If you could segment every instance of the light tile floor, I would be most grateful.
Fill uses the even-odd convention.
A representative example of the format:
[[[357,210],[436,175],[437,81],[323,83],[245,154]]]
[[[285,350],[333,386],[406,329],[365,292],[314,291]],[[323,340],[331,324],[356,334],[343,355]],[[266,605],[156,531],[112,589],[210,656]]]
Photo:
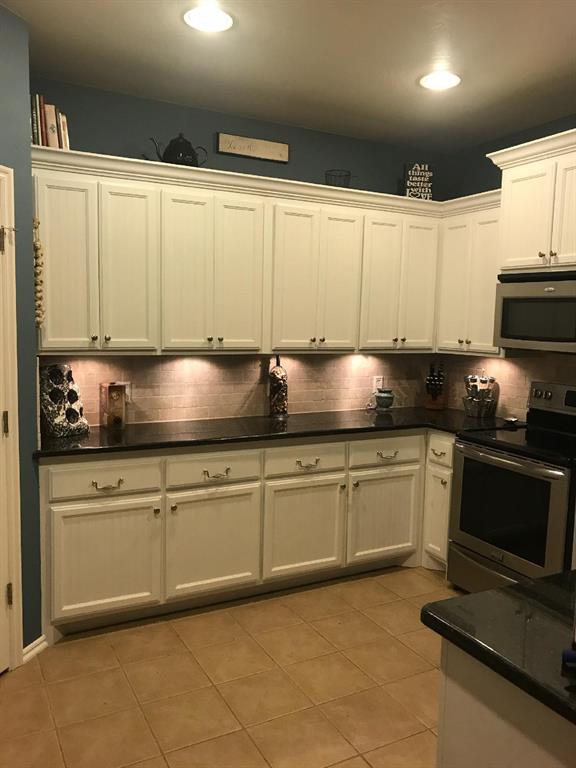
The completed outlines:
[[[328,768],[435,768],[440,639],[419,622],[419,608],[426,602],[456,595],[439,572],[399,568],[224,606],[58,644],[21,668],[0,677],[0,768]]]

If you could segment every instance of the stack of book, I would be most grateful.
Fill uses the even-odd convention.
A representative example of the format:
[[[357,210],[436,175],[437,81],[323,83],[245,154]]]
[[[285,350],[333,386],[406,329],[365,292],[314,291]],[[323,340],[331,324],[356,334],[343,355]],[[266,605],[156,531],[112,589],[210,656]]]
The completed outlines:
[[[70,150],[67,117],[54,105],[45,103],[43,96],[36,94],[31,94],[31,113],[32,143],[36,145]]]

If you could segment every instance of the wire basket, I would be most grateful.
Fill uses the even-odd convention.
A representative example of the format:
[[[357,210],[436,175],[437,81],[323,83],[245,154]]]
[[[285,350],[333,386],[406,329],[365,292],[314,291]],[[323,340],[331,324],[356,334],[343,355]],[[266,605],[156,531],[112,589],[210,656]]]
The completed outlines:
[[[327,185],[341,187],[350,187],[352,175],[350,170],[339,169],[325,170],[325,182]]]

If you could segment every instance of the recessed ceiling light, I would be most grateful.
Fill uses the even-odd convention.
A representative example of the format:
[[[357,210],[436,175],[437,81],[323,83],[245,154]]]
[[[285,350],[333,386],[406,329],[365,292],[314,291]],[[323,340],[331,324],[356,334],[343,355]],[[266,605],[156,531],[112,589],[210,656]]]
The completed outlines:
[[[184,21],[191,27],[199,31],[211,33],[216,32],[221,32],[229,29],[234,23],[232,17],[213,3],[203,3],[197,7],[188,11],[184,15]]]
[[[436,70],[422,77],[419,82],[422,87],[432,90],[438,90],[436,91],[446,90],[455,87],[460,84],[461,78],[455,73],[445,70]]]

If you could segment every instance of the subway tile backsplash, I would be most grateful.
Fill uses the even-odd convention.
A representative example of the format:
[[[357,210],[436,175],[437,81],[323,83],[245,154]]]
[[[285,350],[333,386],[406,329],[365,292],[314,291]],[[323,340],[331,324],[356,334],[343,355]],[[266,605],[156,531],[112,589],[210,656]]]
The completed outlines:
[[[424,382],[430,363],[443,363],[446,371],[447,407],[462,409],[463,375],[483,370],[497,378],[501,386],[499,415],[524,417],[530,380],[539,379],[576,383],[576,357],[557,354],[525,353],[508,359],[465,357],[454,355],[282,355],[281,359],[288,372],[289,388],[289,413],[363,408],[371,397],[373,376],[383,376],[385,385],[395,390],[395,406],[423,405],[424,398]],[[170,421],[268,414],[267,375],[272,357],[235,355],[214,357],[180,357],[164,356],[42,357],[39,363],[64,362],[70,364],[84,403],[86,417],[92,426],[99,424],[99,383],[112,381],[130,381],[132,385],[132,401],[128,407],[128,421],[133,422]]]

